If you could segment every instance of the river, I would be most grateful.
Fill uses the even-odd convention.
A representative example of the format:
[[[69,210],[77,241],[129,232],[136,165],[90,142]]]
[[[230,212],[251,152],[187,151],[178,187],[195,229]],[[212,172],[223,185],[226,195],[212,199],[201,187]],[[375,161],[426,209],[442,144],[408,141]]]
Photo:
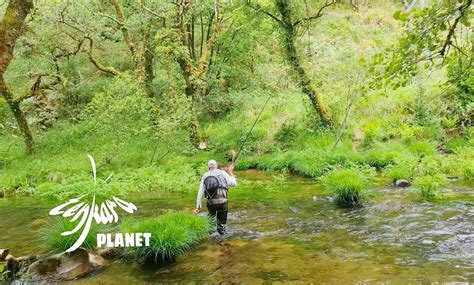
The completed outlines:
[[[71,283],[132,284],[142,284],[146,282],[172,283],[235,282],[251,283],[274,282],[281,283],[293,281],[321,283],[371,283],[390,282],[394,284],[442,282],[474,282],[474,186],[452,183],[443,190],[444,198],[436,202],[423,201],[413,190],[381,186],[372,190],[371,199],[363,208],[351,209],[341,209],[327,199],[327,195],[316,180],[286,175],[253,171],[237,172],[240,183],[238,187],[231,190],[229,224],[231,234],[224,242],[210,238],[194,250],[170,265],[162,268],[149,268],[117,260],[98,272]],[[0,248],[10,248],[15,256],[44,252],[46,249],[38,239],[38,232],[44,224],[49,210],[54,204],[50,201],[42,201],[32,197],[11,197],[0,199]],[[195,192],[176,196],[157,195],[151,192],[124,198],[135,203],[138,208],[136,215],[147,217],[160,214],[171,209],[192,211],[195,203]]]

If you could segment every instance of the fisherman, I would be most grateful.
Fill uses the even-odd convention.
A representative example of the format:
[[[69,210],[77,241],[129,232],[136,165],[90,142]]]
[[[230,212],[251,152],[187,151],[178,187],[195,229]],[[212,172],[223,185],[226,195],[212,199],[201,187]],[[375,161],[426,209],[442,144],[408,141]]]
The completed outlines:
[[[233,174],[234,165],[232,164],[228,166],[227,171],[221,170],[217,168],[217,162],[211,159],[208,163],[208,169],[209,171],[204,174],[201,181],[197,198],[197,205],[194,212],[196,215],[201,212],[203,195],[207,200],[207,207],[209,214],[213,219],[216,218],[217,224],[217,230],[220,235],[224,235],[226,231],[225,227],[227,220],[228,207],[227,196],[228,188],[231,187],[236,186],[237,182]]]

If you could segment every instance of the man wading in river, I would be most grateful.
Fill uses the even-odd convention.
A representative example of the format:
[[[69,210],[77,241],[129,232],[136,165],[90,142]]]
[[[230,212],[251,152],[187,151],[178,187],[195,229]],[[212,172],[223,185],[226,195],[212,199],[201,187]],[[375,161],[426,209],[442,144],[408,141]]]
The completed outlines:
[[[217,230],[221,235],[225,234],[225,226],[227,219],[228,207],[227,196],[228,188],[237,185],[236,179],[233,175],[233,163],[228,167],[227,172],[217,168],[217,162],[211,159],[208,163],[208,167],[209,171],[204,174],[201,181],[197,199],[197,206],[194,212],[196,215],[200,213],[202,205],[203,196],[207,197],[207,206],[209,214],[212,218],[216,218],[217,222]]]

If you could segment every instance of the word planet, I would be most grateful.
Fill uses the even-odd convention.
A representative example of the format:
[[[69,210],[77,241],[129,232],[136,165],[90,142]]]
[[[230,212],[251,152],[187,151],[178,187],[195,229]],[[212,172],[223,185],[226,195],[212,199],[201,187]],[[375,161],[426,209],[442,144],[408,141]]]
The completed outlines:
[[[149,246],[150,244],[151,233],[117,233],[113,234],[109,233],[105,234],[99,233],[97,236],[97,247],[105,247],[109,248],[120,247],[134,247]]]

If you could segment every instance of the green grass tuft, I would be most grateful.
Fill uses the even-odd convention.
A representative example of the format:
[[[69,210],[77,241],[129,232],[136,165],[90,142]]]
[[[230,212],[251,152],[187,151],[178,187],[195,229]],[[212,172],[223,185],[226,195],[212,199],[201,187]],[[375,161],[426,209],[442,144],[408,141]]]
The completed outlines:
[[[334,194],[336,203],[340,206],[344,207],[357,206],[361,206],[364,201],[367,197],[366,192],[367,188],[371,185],[372,175],[365,172],[357,168],[353,168],[349,169],[337,169],[330,172],[321,179],[326,189],[330,191]]]
[[[418,177],[414,180],[414,187],[420,190],[422,197],[428,199],[436,198],[439,194],[440,189],[444,186],[446,185],[446,180],[443,174],[437,174],[435,175],[429,175]]]
[[[173,213],[168,213],[158,217],[144,220],[125,220],[121,226],[121,232],[126,233],[140,232],[144,233],[149,232],[151,235],[150,246],[134,248],[124,248],[124,256],[140,263],[154,263],[161,264],[170,262],[183,255],[193,247],[199,244],[207,236],[210,229],[210,223],[209,219],[182,212],[175,212]]]
[[[53,219],[52,218],[49,224],[40,230],[40,240],[43,242],[55,252],[62,252],[70,248],[78,239],[82,232],[81,230],[71,235],[67,236],[62,236],[61,233],[72,230],[76,225],[76,223],[73,223],[66,219],[62,217],[58,217]],[[90,249],[94,249],[97,243],[96,238],[98,230],[98,226],[94,223],[92,223],[91,228],[87,237],[85,241],[83,242],[82,247]]]

